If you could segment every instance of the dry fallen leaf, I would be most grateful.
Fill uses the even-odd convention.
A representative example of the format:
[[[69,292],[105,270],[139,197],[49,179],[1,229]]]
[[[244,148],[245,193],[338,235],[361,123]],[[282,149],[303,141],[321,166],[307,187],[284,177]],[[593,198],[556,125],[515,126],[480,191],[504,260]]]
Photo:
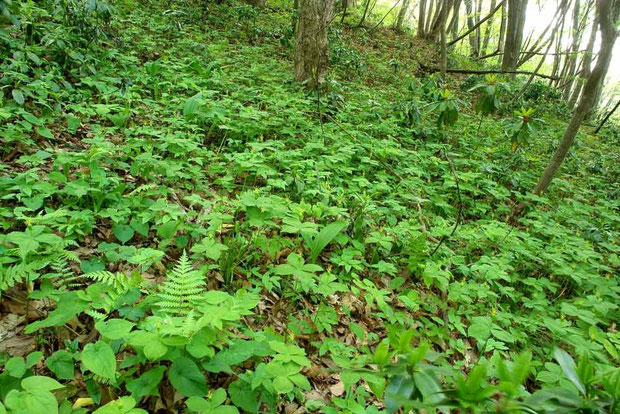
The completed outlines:
[[[345,388],[344,383],[341,381],[339,381],[339,382],[329,387],[330,391],[333,395],[338,397],[344,394]]]

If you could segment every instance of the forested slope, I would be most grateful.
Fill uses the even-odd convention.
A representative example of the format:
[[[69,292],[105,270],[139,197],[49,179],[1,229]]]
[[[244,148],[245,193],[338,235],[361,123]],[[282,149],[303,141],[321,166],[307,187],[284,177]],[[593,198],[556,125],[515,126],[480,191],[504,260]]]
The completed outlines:
[[[0,228],[0,412],[19,413],[261,412],[392,413],[402,407],[457,407],[464,412],[586,412],[614,412],[620,404],[618,246],[618,132],[612,125],[595,136],[586,125],[550,189],[538,197],[530,194],[559,141],[570,115],[554,89],[537,80],[517,102],[510,102],[524,79],[459,75],[448,76],[445,89],[437,76],[422,69],[438,66],[438,46],[383,27],[355,28],[335,22],[330,28],[330,72],[324,88],[308,90],[293,80],[292,8],[279,2],[260,9],[242,3],[120,2],[109,9],[97,2],[98,12],[44,1],[23,3],[19,10],[21,23],[0,28]],[[481,99],[490,94],[501,103],[497,111],[480,111]]]

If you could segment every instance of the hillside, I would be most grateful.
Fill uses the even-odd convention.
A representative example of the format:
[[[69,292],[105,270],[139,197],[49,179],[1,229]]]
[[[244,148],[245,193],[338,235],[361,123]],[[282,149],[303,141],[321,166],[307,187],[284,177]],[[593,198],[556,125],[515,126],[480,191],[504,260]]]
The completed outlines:
[[[30,26],[1,28],[0,165],[0,413],[69,413],[284,412],[364,413],[455,406],[461,412],[514,412],[515,403],[568,408],[568,413],[588,404],[603,404],[608,413],[619,407],[620,288],[618,284],[619,173],[618,134],[613,125],[596,135],[585,125],[550,190],[538,197],[530,194],[569,121],[570,112],[545,83],[536,81],[519,102],[509,102],[525,80],[462,75],[449,76],[444,90],[438,76],[421,69],[438,65],[438,46],[385,27],[356,29],[336,22],[330,29],[330,70],[325,88],[318,94],[293,81],[292,8],[281,2],[259,9],[242,3],[122,2],[114,5],[107,23],[87,19],[68,24],[42,2],[21,9]],[[474,110],[481,91],[472,87],[496,83],[501,109],[483,118]],[[513,135],[525,117],[532,120],[531,134]],[[450,62],[466,62],[466,57],[451,55]],[[514,115],[522,106],[535,112]]]

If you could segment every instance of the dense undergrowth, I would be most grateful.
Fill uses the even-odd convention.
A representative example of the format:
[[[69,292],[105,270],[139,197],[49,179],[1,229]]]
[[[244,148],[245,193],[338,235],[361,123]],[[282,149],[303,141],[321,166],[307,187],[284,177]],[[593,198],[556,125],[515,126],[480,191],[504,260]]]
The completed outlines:
[[[445,93],[436,76],[420,73],[418,63],[434,59],[433,46],[383,28],[370,32],[335,24],[330,33],[332,67],[329,82],[320,97],[292,81],[292,10],[276,3],[261,11],[244,4],[124,2],[111,8],[104,3],[68,1],[8,3],[20,24],[2,26],[0,71],[0,228],[0,367],[0,412],[62,413],[214,412],[332,412],[370,413],[400,408],[457,407],[464,411],[615,412],[620,402],[618,248],[618,137],[610,132],[596,138],[584,130],[550,192],[543,197],[528,196],[560,136],[567,112],[544,84],[538,83],[518,102],[506,104],[520,84],[492,79],[450,77]],[[510,212],[521,202],[529,206],[521,218],[510,220]]]

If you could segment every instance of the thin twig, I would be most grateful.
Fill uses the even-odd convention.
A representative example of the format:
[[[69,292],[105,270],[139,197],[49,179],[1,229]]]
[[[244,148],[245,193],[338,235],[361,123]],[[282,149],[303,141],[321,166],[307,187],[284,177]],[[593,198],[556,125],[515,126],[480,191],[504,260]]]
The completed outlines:
[[[461,221],[462,217],[462,212],[463,206],[460,189],[459,181],[452,160],[444,149],[443,153],[449,163],[451,171],[454,177],[456,186],[459,205],[455,224],[451,232],[448,236],[444,235],[440,238],[439,242],[435,248],[430,254],[430,257],[434,255],[447,238],[452,237],[456,231]]]

